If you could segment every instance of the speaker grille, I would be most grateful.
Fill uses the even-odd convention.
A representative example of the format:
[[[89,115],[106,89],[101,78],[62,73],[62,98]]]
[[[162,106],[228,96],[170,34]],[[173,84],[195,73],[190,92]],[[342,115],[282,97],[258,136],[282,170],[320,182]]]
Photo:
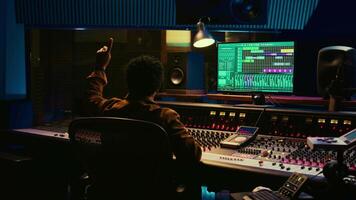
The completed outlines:
[[[186,86],[185,81],[186,77],[187,59],[187,54],[189,53],[184,53],[178,52],[180,53],[169,53],[167,56],[166,78],[166,88],[164,89],[184,89]]]
[[[171,84],[175,85],[179,85],[183,83],[184,77],[184,73],[182,69],[178,67],[176,67],[171,71],[170,76],[170,80]]]
[[[329,46],[331,47],[326,47],[320,50],[318,55],[317,70],[317,79],[318,91],[319,95],[325,97],[329,97],[329,90],[333,81],[338,80],[340,84],[339,87],[340,90],[347,88],[355,87],[355,83],[356,61],[356,50],[350,47],[340,46]],[[339,91],[341,95],[347,98],[351,95],[343,91]]]

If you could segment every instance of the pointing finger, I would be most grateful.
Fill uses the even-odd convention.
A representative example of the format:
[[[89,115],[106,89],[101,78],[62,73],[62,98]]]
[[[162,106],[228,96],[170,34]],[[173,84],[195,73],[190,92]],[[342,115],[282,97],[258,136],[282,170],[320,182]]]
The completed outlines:
[[[104,46],[98,50],[97,53],[106,52],[108,48],[105,46]]]

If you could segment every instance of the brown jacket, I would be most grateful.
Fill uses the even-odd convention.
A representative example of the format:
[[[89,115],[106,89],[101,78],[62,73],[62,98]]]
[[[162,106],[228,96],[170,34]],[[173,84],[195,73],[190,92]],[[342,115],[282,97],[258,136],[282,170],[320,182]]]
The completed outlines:
[[[125,117],[150,121],[161,125],[167,132],[169,134],[173,152],[177,159],[184,162],[195,162],[200,160],[201,156],[201,150],[199,146],[190,135],[189,136],[187,130],[179,120],[180,116],[176,111],[168,108],[161,108],[159,105],[152,101],[147,99],[143,100],[135,100],[115,98],[106,99],[103,95],[103,90],[107,83],[106,75],[104,71],[94,71],[87,77],[88,83],[88,87],[86,93],[86,97],[87,101],[85,106],[90,115],[102,116]]]

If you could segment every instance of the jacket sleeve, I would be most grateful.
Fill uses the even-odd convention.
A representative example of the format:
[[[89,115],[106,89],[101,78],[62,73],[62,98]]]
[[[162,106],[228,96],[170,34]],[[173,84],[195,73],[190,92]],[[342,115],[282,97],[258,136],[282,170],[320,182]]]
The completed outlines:
[[[118,98],[113,98],[107,99],[103,96],[103,92],[104,88],[107,84],[107,78],[105,72],[103,71],[96,70],[91,73],[87,78],[87,82],[85,94],[85,99],[84,106],[85,110],[89,113],[86,114],[93,115],[99,115],[106,111],[111,110],[115,105],[116,104],[122,100]]]
[[[163,108],[161,113],[161,117],[166,120],[164,120],[164,126],[171,138],[172,149],[175,155],[177,160],[184,162],[191,163],[195,163],[201,159],[201,154],[202,154],[200,146],[195,142],[193,137],[188,134],[188,131],[180,120],[179,114],[175,111],[171,109],[167,108]]]

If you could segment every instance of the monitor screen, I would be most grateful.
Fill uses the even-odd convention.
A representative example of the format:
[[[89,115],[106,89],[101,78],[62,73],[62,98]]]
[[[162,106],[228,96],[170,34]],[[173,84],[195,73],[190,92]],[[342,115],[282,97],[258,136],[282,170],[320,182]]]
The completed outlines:
[[[233,92],[248,93],[293,93],[294,56],[294,41],[280,41],[278,42],[273,42],[223,43],[218,43],[218,49],[217,90],[220,92],[235,93]]]

